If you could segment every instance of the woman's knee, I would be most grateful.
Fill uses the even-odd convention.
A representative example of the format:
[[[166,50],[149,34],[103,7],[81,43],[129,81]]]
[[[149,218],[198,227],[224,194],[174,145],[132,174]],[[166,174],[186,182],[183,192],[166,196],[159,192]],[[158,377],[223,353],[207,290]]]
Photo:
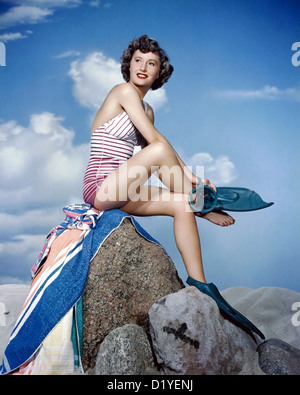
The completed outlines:
[[[148,147],[152,150],[154,155],[161,159],[162,157],[162,159],[166,158],[167,155],[173,154],[173,152],[167,144],[163,142],[154,142],[156,143],[151,143]]]
[[[173,209],[174,213],[174,215],[181,215],[187,213],[192,213],[192,210],[190,206],[189,199],[189,195],[187,194],[174,194],[174,199],[172,202]]]

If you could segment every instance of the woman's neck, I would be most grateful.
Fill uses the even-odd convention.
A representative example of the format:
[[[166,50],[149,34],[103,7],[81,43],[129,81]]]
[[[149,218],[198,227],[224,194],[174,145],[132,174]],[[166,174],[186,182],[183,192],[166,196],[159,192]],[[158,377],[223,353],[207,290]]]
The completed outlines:
[[[147,93],[149,89],[150,88],[144,87],[140,87],[136,86],[133,82],[129,81],[129,83],[133,85],[139,94],[140,97],[142,101],[143,101],[143,100]]]

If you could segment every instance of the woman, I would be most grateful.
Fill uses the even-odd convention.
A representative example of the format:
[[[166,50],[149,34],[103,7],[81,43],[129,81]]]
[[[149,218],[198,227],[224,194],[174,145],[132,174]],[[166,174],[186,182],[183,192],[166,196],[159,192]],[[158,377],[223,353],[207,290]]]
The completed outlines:
[[[118,208],[131,215],[140,216],[168,215],[174,218],[174,230],[175,240],[189,276],[201,282],[206,282],[203,268],[200,243],[195,215],[189,205],[189,194],[199,182],[197,178],[186,166],[167,140],[154,126],[154,110],[142,100],[150,89],[155,90],[167,82],[173,71],[167,56],[155,40],[145,35],[132,41],[123,53],[121,71],[126,82],[116,86],[111,90],[96,115],[92,126],[91,149],[91,156],[84,180],[84,200],[99,210]],[[234,223],[233,217],[221,212],[211,212],[202,217],[221,226],[227,226]],[[147,180],[155,170],[168,189],[144,185]],[[134,145],[141,145],[143,149],[132,157]],[[202,180],[204,184],[216,189],[208,180]]]
[[[198,179],[186,166],[167,140],[154,126],[154,110],[142,100],[150,89],[157,89],[167,82],[173,71],[165,52],[160,48],[156,40],[145,35],[132,41],[123,53],[121,70],[126,83],[115,86],[109,93],[96,115],[92,127],[91,150],[90,159],[84,180],[83,191],[85,201],[99,210],[118,208],[131,215],[140,216],[166,215],[174,218],[174,230],[175,240],[188,274],[187,284],[194,286],[214,299],[221,310],[238,324],[264,338],[263,334],[246,318],[234,309],[223,299],[216,286],[212,283],[207,284],[203,268],[200,243],[195,215],[201,217],[201,213],[194,213],[189,204],[190,193],[199,183]],[[223,212],[210,212],[202,217],[221,226],[233,225],[235,219]],[[146,181],[155,171],[167,188],[145,185]],[[141,145],[143,149],[133,156],[134,145]],[[202,183],[216,190],[215,186],[205,178]]]

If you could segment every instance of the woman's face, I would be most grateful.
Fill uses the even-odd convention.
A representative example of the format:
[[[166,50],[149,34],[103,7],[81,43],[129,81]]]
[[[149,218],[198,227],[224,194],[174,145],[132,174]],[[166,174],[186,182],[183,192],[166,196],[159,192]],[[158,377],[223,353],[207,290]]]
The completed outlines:
[[[160,71],[160,58],[158,53],[149,52],[147,53],[143,53],[139,50],[136,50],[133,55],[130,64],[130,81],[138,86],[142,86],[150,88],[155,81],[159,77]]]

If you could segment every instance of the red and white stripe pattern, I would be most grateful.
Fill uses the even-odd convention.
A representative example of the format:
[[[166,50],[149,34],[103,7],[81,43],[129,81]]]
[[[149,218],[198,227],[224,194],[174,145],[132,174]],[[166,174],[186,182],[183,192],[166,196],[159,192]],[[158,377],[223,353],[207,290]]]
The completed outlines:
[[[111,120],[96,129],[92,135],[91,142],[91,150],[89,163],[85,175],[83,183],[83,193],[84,201],[92,205],[93,206],[97,191],[104,179],[113,171],[133,155],[134,146],[142,144],[143,137],[135,127],[126,112],[123,112]]]

